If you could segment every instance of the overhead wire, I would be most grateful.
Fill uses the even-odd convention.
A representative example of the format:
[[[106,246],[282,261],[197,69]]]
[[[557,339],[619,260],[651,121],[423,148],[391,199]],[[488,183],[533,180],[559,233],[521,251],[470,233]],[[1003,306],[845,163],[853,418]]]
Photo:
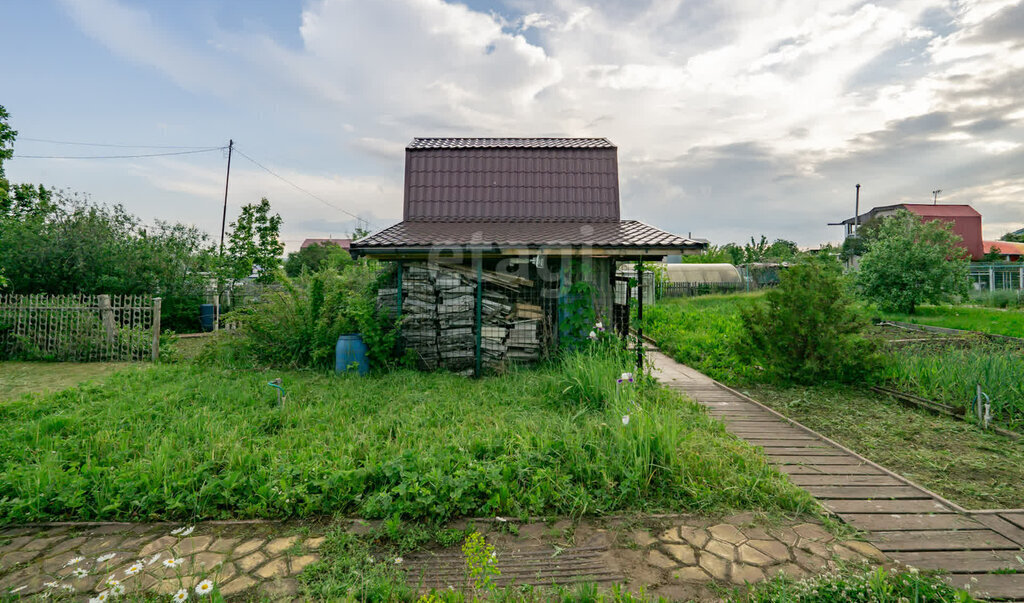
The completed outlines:
[[[317,195],[307,190],[268,168],[243,152],[235,144],[234,151],[268,173],[272,175],[296,189],[306,194],[324,204],[354,218],[360,222],[366,222],[365,219],[328,201]]]
[[[104,156],[100,155],[70,156],[48,155],[24,155],[16,154],[11,158],[16,159],[116,159],[123,159],[152,157],[169,156],[193,154],[224,150],[228,147],[223,146],[221,147],[203,148],[196,150],[157,153],[126,155],[108,155]]]
[[[34,138],[19,136],[17,141],[27,141],[51,144],[100,147],[121,148],[158,149],[206,149],[211,146],[182,146],[160,145],[135,145],[123,144],[101,143],[66,141],[40,138]]]

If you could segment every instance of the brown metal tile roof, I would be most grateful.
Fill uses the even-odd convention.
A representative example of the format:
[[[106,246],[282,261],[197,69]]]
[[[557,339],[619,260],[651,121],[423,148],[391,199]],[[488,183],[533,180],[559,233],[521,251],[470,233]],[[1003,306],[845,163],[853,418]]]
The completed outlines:
[[[404,221],[485,222],[519,221],[554,222],[618,222],[620,218],[617,155],[617,149],[609,144],[598,148],[556,147],[536,148],[523,146],[495,147],[447,147],[411,149],[406,151],[405,195],[403,217]]]
[[[404,221],[352,244],[352,249],[372,253],[393,249],[399,251],[415,248],[476,248],[542,247],[551,248],[576,247],[611,248],[654,248],[693,249],[703,247],[703,243],[671,234],[639,221],[630,220],[612,223],[500,222],[454,223]]]
[[[451,149],[486,148],[616,148],[607,138],[425,138],[417,137],[407,146],[407,150],[444,148]]]

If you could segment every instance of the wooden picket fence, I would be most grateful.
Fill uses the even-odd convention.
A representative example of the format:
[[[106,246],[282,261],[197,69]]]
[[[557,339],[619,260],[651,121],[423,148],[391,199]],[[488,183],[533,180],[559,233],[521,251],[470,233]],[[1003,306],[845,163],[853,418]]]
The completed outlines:
[[[149,359],[156,362],[159,358],[160,314],[161,299],[143,295],[32,295],[0,294],[0,359],[16,359],[74,361],[139,361]]]

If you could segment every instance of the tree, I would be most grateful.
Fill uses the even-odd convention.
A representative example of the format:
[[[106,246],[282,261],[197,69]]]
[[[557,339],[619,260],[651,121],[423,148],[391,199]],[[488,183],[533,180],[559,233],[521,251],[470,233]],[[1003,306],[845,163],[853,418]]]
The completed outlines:
[[[351,234],[351,240],[357,240],[363,238],[371,234],[371,231],[365,228],[358,226],[356,226]]]
[[[263,197],[258,204],[248,204],[243,206],[238,219],[230,224],[231,229],[226,257],[224,258],[226,275],[230,280],[239,280],[250,276],[254,270],[258,271],[257,282],[265,283],[274,282],[284,247],[280,240],[280,226],[282,221],[279,214],[270,214],[271,207],[269,200]]]
[[[861,259],[856,278],[857,289],[863,297],[878,304],[879,309],[910,314],[922,303],[943,303],[968,294],[968,252],[957,244],[961,238],[952,232],[952,224],[939,221],[922,222],[918,217],[902,209],[883,221],[865,237],[866,251]]]
[[[814,383],[821,381],[855,382],[862,379],[877,367],[875,345],[860,334],[867,323],[857,312],[842,276],[840,266],[834,257],[824,257],[799,263],[780,273],[780,286],[767,292],[763,300],[741,309],[741,317],[746,337],[740,346],[747,354],[764,366],[771,377],[780,382]]]
[[[1024,242],[1024,232],[1015,231],[1013,232],[1009,232],[1000,237],[1000,241],[1013,242]]]
[[[327,266],[340,267],[352,262],[350,253],[339,245],[331,242],[315,243],[289,254],[284,264],[284,268],[287,275],[292,278],[299,276],[305,268],[310,272],[317,272]]]
[[[8,124],[9,114],[4,107],[0,104],[0,205],[8,196],[9,184],[6,178],[3,164],[5,160],[13,158],[13,145],[17,135],[17,131],[13,130]]]

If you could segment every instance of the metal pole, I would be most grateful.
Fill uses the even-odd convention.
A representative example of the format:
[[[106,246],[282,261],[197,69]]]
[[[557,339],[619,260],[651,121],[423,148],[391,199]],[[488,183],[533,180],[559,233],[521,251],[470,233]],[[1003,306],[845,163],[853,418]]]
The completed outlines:
[[[643,315],[644,294],[643,277],[643,263],[642,259],[637,259],[636,270],[638,277],[638,289],[637,294],[638,300],[637,323],[637,339],[636,343],[637,353],[637,372],[642,374],[643,368],[643,331],[642,327]]]
[[[476,303],[475,322],[475,376],[480,377],[482,373],[482,357],[481,353],[482,337],[482,257],[475,257],[477,280]]]

